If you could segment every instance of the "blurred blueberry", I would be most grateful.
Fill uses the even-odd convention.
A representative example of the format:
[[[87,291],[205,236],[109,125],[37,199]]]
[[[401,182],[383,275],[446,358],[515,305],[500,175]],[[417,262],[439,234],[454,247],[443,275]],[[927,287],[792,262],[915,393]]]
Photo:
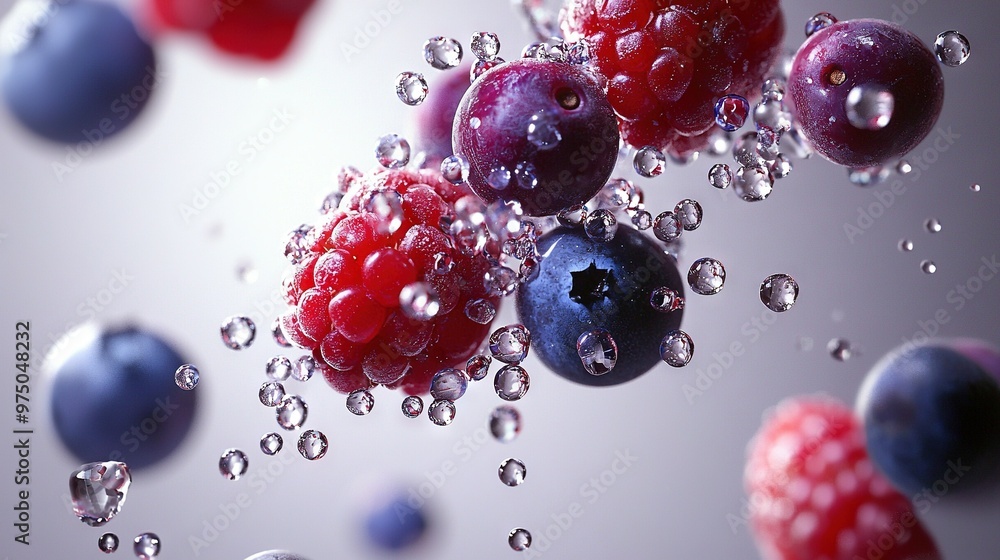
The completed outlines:
[[[406,495],[399,493],[390,495],[388,499],[375,500],[365,519],[365,531],[369,541],[378,548],[390,551],[399,551],[409,547],[419,541],[426,531],[428,526],[428,522],[422,507],[414,507],[410,504]]]

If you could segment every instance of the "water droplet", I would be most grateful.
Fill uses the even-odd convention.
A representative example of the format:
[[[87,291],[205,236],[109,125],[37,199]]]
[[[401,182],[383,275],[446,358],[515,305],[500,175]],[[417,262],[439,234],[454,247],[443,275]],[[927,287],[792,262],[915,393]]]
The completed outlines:
[[[483,276],[484,287],[490,296],[497,297],[505,297],[513,294],[516,289],[518,281],[517,273],[505,266],[493,266]]]
[[[556,120],[552,115],[544,111],[538,111],[530,117],[527,129],[527,137],[528,141],[541,150],[547,150],[555,148],[562,139]]]
[[[527,328],[520,324],[513,324],[499,328],[492,333],[489,339],[489,346],[492,357],[507,364],[517,364],[525,359],[530,348],[531,337]]]
[[[708,175],[709,183],[714,187],[718,189],[726,189],[732,184],[733,176],[731,169],[727,164],[716,164],[711,167]]]
[[[256,328],[255,324],[250,318],[243,316],[233,316],[224,320],[220,328],[221,337],[224,344],[231,349],[236,350],[241,350],[251,346],[255,338]]]
[[[782,179],[787,177],[791,172],[793,168],[792,163],[788,157],[781,153],[779,153],[767,168],[775,179]]]
[[[108,461],[84,464],[71,474],[69,482],[74,514],[86,524],[92,527],[102,526],[118,514],[126,499],[131,480],[130,471],[125,463]]]
[[[788,310],[793,306],[797,299],[799,292],[799,287],[796,281],[791,276],[784,274],[776,274],[767,277],[761,284],[759,293],[762,303],[769,309],[775,312],[783,312]]]
[[[653,232],[657,239],[666,242],[670,242],[676,240],[683,233],[684,228],[679,217],[670,211],[664,211],[654,219],[652,228]]]
[[[402,226],[404,217],[403,200],[401,195],[394,190],[385,189],[372,192],[366,199],[363,206],[366,211],[374,215],[377,219],[377,232],[385,234],[393,234]]]
[[[830,340],[827,345],[827,349],[830,354],[835,360],[843,362],[851,358],[853,352],[849,341],[839,338],[835,338]]]
[[[468,387],[468,379],[463,371],[455,368],[445,368],[436,373],[432,379],[430,389],[430,393],[433,398],[437,400],[442,400],[457,401],[464,395]]]
[[[483,379],[488,375],[488,371],[492,361],[492,359],[489,355],[481,354],[472,356],[467,362],[467,366],[466,369],[469,377],[474,381],[479,381]]]
[[[399,74],[396,78],[395,85],[395,90],[398,98],[404,103],[411,106],[419,105],[426,99],[428,92],[428,85],[424,76],[420,73],[405,71]]]
[[[611,334],[604,330],[593,330],[581,334],[578,338],[576,344],[577,352],[582,364],[588,373],[595,376],[600,376],[611,372],[616,364],[618,356],[617,345]]]
[[[272,456],[279,452],[283,446],[283,439],[277,432],[271,432],[263,435],[260,440],[260,450],[266,455]]]
[[[540,264],[540,257],[530,256],[523,260],[519,268],[519,282],[523,284],[534,280],[537,276]]]
[[[105,533],[98,538],[98,546],[99,550],[107,554],[113,553],[117,551],[119,544],[119,539],[115,533]]]
[[[693,357],[694,349],[694,345],[693,341],[689,335],[683,331],[679,330],[670,330],[664,337],[660,345],[660,353],[661,359],[669,365],[675,367],[683,367],[687,365]]]
[[[673,213],[679,220],[684,230],[689,231],[696,230],[701,224],[703,217],[703,210],[701,204],[692,199],[684,199],[677,203]]]
[[[371,412],[374,406],[374,398],[370,391],[366,389],[359,389],[352,392],[347,396],[346,403],[347,409],[352,413],[359,416],[364,416]]]
[[[584,228],[585,232],[590,239],[600,242],[608,242],[612,240],[617,232],[618,225],[617,220],[612,212],[606,209],[601,208],[590,213],[584,221]]]
[[[589,47],[586,41],[580,40],[580,41],[570,44],[567,53],[567,61],[571,64],[580,65],[587,64],[590,60],[590,54]]]
[[[688,283],[692,290],[697,293],[703,295],[713,295],[719,293],[722,289],[724,285],[726,277],[726,272],[722,263],[716,259],[707,257],[696,260],[690,267],[687,277]]]
[[[511,530],[508,536],[508,543],[511,549],[518,552],[526,550],[531,547],[532,538],[530,532],[523,528],[516,528]]]
[[[742,200],[750,202],[763,201],[769,196],[773,190],[773,177],[767,169],[763,167],[740,167],[736,174],[734,184],[734,191]]]
[[[395,134],[389,134],[379,138],[376,148],[376,158],[379,164],[383,167],[391,169],[400,169],[406,166],[409,162],[411,153],[411,149],[407,140]]]
[[[268,361],[265,369],[265,373],[268,378],[277,381],[283,381],[287,380],[291,373],[293,368],[291,360],[284,356],[275,356]]]
[[[237,278],[244,283],[249,285],[255,283],[259,278],[259,271],[250,263],[241,263],[237,268]]]
[[[481,121],[482,120],[477,117],[471,117],[469,120],[469,125],[472,130],[477,130],[481,125]]]
[[[981,190],[981,185],[977,183],[974,183],[970,185],[970,190],[973,192],[980,192]]]
[[[761,88],[762,98],[777,101],[782,101],[785,94],[785,82],[783,79],[776,77],[771,77],[766,79]]]
[[[660,312],[667,313],[684,309],[685,300],[674,290],[668,287],[658,287],[651,292],[650,299],[650,303],[653,308]]]
[[[755,132],[747,132],[742,135],[733,145],[732,153],[734,160],[742,166],[747,167],[754,167],[763,166],[765,163],[758,153],[759,135]]]
[[[400,308],[407,317],[420,321],[427,321],[437,316],[441,307],[440,297],[430,284],[425,282],[414,282],[403,287],[400,291],[399,296]]]
[[[501,481],[506,485],[510,487],[516,487],[523,483],[526,476],[526,468],[523,462],[514,458],[508,458],[501,463],[498,470],[498,475]]]
[[[195,389],[200,381],[200,374],[198,370],[194,365],[188,364],[184,364],[177,368],[174,376],[175,384],[183,390],[188,391]]]
[[[930,218],[926,220],[924,225],[926,230],[930,233],[939,233],[942,229],[942,225],[938,219],[934,218]]]
[[[666,164],[666,159],[663,153],[653,146],[645,146],[636,150],[633,161],[633,165],[636,172],[641,176],[647,178],[652,178],[658,176],[664,171]]]
[[[147,532],[136,536],[133,542],[133,549],[135,556],[141,560],[152,560],[160,553],[161,547],[161,542],[159,538],[155,533]]]
[[[435,36],[427,40],[423,46],[423,53],[426,62],[436,69],[440,70],[444,70],[457,67],[461,62],[463,54],[463,50],[460,42],[452,38],[448,38],[441,36]]]
[[[851,125],[862,130],[881,130],[889,124],[894,110],[894,96],[887,90],[879,86],[870,84],[862,84],[852,88],[848,94],[845,101],[846,114]]]
[[[311,379],[314,375],[319,367],[320,367],[312,356],[304,355],[297,359],[291,371],[291,376],[298,381],[305,382]]]
[[[489,32],[480,32],[473,34],[471,41],[471,49],[474,55],[481,60],[490,60],[496,58],[500,50],[500,42],[498,37],[495,33]]]
[[[587,218],[588,214],[586,206],[582,204],[576,204],[560,211],[556,217],[560,225],[574,227],[582,225]]]
[[[793,121],[792,115],[783,101],[766,98],[755,105],[753,116],[754,121],[758,134],[764,131],[769,131],[774,134],[774,144],[783,135],[791,129]],[[770,146],[772,142],[767,143]]]
[[[913,242],[906,238],[900,240],[898,244],[898,248],[900,252],[909,252],[913,250],[914,246]]]
[[[469,301],[465,306],[464,312],[467,318],[474,322],[485,325],[490,323],[495,316],[497,311],[494,305],[487,299],[478,298]]]
[[[631,221],[634,226],[641,231],[651,228],[653,224],[653,217],[647,210],[639,210],[632,216]]]
[[[220,457],[219,462],[219,472],[226,478],[232,481],[239,480],[247,471],[249,465],[249,461],[247,456],[242,450],[231,448],[224,451]]]
[[[882,166],[871,166],[873,167],[853,168],[848,168],[848,179],[853,184],[862,187],[868,187],[882,183],[889,176],[889,170]]]
[[[494,381],[494,386],[497,393],[503,400],[510,401],[515,401],[521,399],[527,393],[530,383],[530,379],[526,371],[522,368],[516,365],[507,365],[500,369],[496,374]]]
[[[895,169],[898,174],[903,175],[908,175],[913,169],[911,164],[906,160],[900,160],[897,164]]]
[[[713,156],[721,156],[729,152],[732,147],[732,134],[720,129],[716,128],[710,135],[707,152]]]
[[[306,420],[308,415],[308,405],[302,398],[296,395],[285,395],[279,402],[276,408],[276,417],[278,425],[286,430],[293,430],[302,426]]]
[[[535,165],[529,162],[523,161],[517,164],[514,171],[514,177],[519,187],[526,190],[531,190],[536,188],[539,182]]]
[[[743,126],[749,114],[750,109],[750,105],[746,98],[742,96],[733,94],[729,94],[718,99],[715,105],[714,110],[716,124],[724,130],[730,132],[737,130]]]
[[[450,155],[441,161],[440,170],[444,178],[454,185],[459,185],[467,181],[469,173],[469,162],[460,156],[454,155]]]
[[[283,386],[280,382],[270,381],[262,384],[259,391],[259,401],[265,406],[270,407],[274,407],[278,406],[285,395],[285,391]]]
[[[496,440],[502,443],[508,443],[514,440],[519,434],[521,430],[521,418],[519,412],[514,407],[507,405],[501,405],[494,409],[490,416],[489,423],[491,433]]]
[[[805,34],[807,38],[810,37],[817,32],[834,24],[839,21],[829,13],[825,12],[821,12],[809,18],[805,25]]]
[[[923,272],[927,274],[932,274],[936,273],[937,269],[936,264],[932,261],[928,260],[924,260],[920,263],[920,267]]]
[[[947,66],[956,67],[964,63],[969,57],[971,53],[971,46],[967,38],[957,31],[951,30],[939,34],[936,39],[934,46],[935,54],[939,61]]]
[[[313,228],[308,225],[304,224],[288,233],[284,254],[287,259],[294,265],[299,264],[309,252],[309,242]]]
[[[500,57],[489,60],[477,60],[470,71],[470,81],[473,82],[485,73],[493,68],[505,63],[504,59]]]
[[[297,448],[301,456],[309,460],[318,460],[324,457],[328,449],[328,438],[320,431],[311,429],[302,433],[298,439]]]
[[[446,274],[452,271],[455,265],[454,259],[446,252],[439,252],[434,255],[433,269],[432,269],[435,274],[442,275]]]
[[[446,400],[434,400],[428,410],[428,416],[432,423],[439,426],[446,426],[451,424],[456,416],[457,410],[453,402]]]
[[[504,165],[498,165],[491,170],[487,178],[487,182],[494,190],[502,190],[508,188],[511,178],[511,173]]]
[[[283,333],[281,329],[281,325],[280,318],[275,318],[271,326],[271,331],[272,337],[277,345],[284,347],[292,347],[291,343],[288,342]]]
[[[410,395],[403,399],[401,406],[402,411],[405,417],[410,418],[416,418],[422,414],[424,405],[420,396]]]

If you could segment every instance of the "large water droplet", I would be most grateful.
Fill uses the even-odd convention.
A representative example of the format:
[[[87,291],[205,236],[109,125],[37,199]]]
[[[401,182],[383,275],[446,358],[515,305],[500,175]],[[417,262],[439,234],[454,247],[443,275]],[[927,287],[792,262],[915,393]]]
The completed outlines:
[[[311,429],[301,433],[297,444],[297,448],[301,456],[309,460],[318,460],[325,456],[328,449],[328,440],[324,433],[317,430]]]
[[[376,158],[379,164],[383,167],[391,169],[400,169],[404,167],[409,163],[411,152],[409,142],[405,139],[395,134],[389,134],[379,138],[376,148]]]
[[[507,364],[517,364],[525,359],[530,348],[531,338],[530,333],[526,327],[520,324],[513,324],[499,328],[492,333],[489,339],[489,346],[492,357]]]
[[[403,287],[400,291],[399,296],[400,308],[407,317],[420,321],[427,321],[437,316],[441,307],[440,297],[430,284],[426,282],[414,282]]]
[[[285,390],[281,382],[271,381],[262,384],[259,390],[259,400],[264,406],[271,407],[277,407],[285,395]]]
[[[276,417],[278,425],[286,430],[293,430],[302,426],[306,420],[308,415],[308,405],[302,398],[296,395],[284,395],[276,408]]]
[[[485,325],[490,323],[495,316],[497,311],[493,303],[486,299],[478,298],[469,301],[466,305],[464,311],[467,318],[476,323]]]
[[[283,445],[283,439],[277,432],[271,432],[263,435],[260,440],[260,450],[266,455],[274,455],[282,449]]]
[[[291,374],[293,368],[291,360],[285,356],[275,356],[268,361],[265,368],[265,373],[268,378],[277,381],[286,381]]]
[[[839,338],[835,338],[830,340],[827,345],[827,349],[830,354],[835,360],[843,362],[846,361],[852,357],[853,351],[850,342],[844,339]]]
[[[650,299],[650,303],[653,308],[660,312],[667,313],[683,309],[685,302],[683,298],[674,290],[668,287],[658,287],[651,292]]]
[[[432,379],[430,389],[431,396],[435,399],[441,399],[455,401],[459,400],[465,393],[468,387],[468,379],[463,371],[453,368],[445,368],[436,373]]]
[[[153,560],[160,553],[161,547],[161,542],[159,537],[155,533],[147,532],[136,536],[133,542],[133,551],[136,557],[140,560]]]
[[[670,242],[676,240],[682,233],[684,229],[679,217],[669,210],[661,213],[654,219],[652,228],[653,232],[657,239],[666,242]]]
[[[496,190],[504,190],[509,186],[511,178],[511,173],[509,169],[503,165],[496,165],[490,172],[487,178],[487,182],[489,186]]]
[[[410,395],[403,399],[401,406],[401,409],[405,417],[410,418],[416,418],[422,414],[424,405],[421,397],[414,395]]]
[[[516,528],[511,530],[508,536],[508,543],[511,549],[518,552],[526,550],[531,547],[532,537],[530,532],[523,528]]]
[[[439,426],[446,426],[451,424],[456,416],[457,410],[453,402],[446,400],[434,400],[428,410],[428,416],[432,423]]]
[[[576,344],[577,352],[582,364],[588,373],[595,376],[600,376],[611,372],[616,364],[618,356],[618,350],[616,342],[606,330],[593,330],[581,334],[578,338]]]
[[[732,184],[733,176],[731,169],[727,164],[716,164],[711,167],[708,175],[709,183],[714,187],[718,189],[726,189]]]
[[[845,108],[849,122],[856,128],[864,130],[880,130],[886,127],[891,120],[895,104],[894,96],[887,89],[871,84],[862,84],[851,89],[845,100]]]
[[[523,483],[526,475],[526,468],[523,462],[514,458],[508,458],[501,463],[498,470],[498,475],[501,481],[506,485],[512,487],[516,487]]]
[[[722,289],[725,283],[726,273],[724,266],[721,262],[713,258],[705,258],[697,259],[690,267],[687,277],[688,283],[692,290],[701,295],[713,295],[719,293]]]
[[[312,356],[304,355],[298,358],[294,364],[291,373],[291,377],[301,382],[305,382],[311,379],[319,369],[321,367]]]
[[[457,67],[461,63],[463,52],[460,42],[454,39],[441,36],[430,37],[424,44],[423,51],[425,61],[434,68],[440,70],[444,70]]]
[[[497,297],[505,297],[513,294],[516,289],[518,281],[517,273],[505,266],[493,266],[484,275],[484,287],[490,296]]]
[[[914,246],[913,242],[908,239],[903,238],[898,243],[898,248],[900,252],[909,252],[913,250]]]
[[[530,379],[526,371],[522,368],[516,365],[507,365],[500,369],[496,374],[494,382],[494,387],[496,392],[503,400],[510,401],[515,401],[524,397],[528,390],[530,385]]]
[[[666,164],[666,158],[662,152],[653,146],[645,146],[636,150],[633,161],[633,165],[636,172],[641,176],[647,178],[651,178],[660,175],[664,171]]]
[[[256,328],[255,324],[249,317],[241,316],[233,316],[224,320],[220,328],[220,332],[223,343],[232,350],[241,350],[251,346],[255,338]]]
[[[551,114],[541,111],[534,114],[530,117],[527,129],[527,140],[541,150],[548,150],[556,147],[563,138],[558,128],[555,118]]]
[[[793,306],[797,299],[799,292],[799,287],[796,281],[790,276],[786,274],[776,274],[767,277],[761,284],[759,293],[762,303],[769,309],[775,312],[783,312],[788,310]]]
[[[366,415],[371,412],[374,406],[374,396],[366,389],[359,389],[350,393],[347,397],[346,402],[346,406],[349,411],[354,414],[360,416]]]
[[[231,448],[224,451],[220,457],[219,462],[219,472],[226,478],[233,481],[238,480],[246,473],[249,465],[249,461],[247,456],[242,450]]]
[[[118,514],[126,499],[131,480],[130,471],[125,463],[109,461],[84,464],[71,474],[69,482],[74,514],[82,521],[92,527],[102,526]]]
[[[679,220],[684,230],[689,231],[696,230],[701,224],[703,217],[703,210],[701,204],[692,199],[684,199],[677,203],[674,209],[674,214]]]
[[[459,185],[467,181],[470,169],[468,161],[460,156],[454,155],[450,155],[441,161],[440,170],[444,178],[454,185]]]
[[[189,391],[196,388],[200,380],[200,374],[198,370],[194,365],[188,364],[184,364],[176,369],[174,379],[177,386],[183,390]]]
[[[407,105],[413,106],[418,105],[426,99],[428,92],[428,85],[424,76],[420,73],[405,71],[399,74],[396,78],[395,85],[395,90],[398,98]]]
[[[584,221],[584,228],[585,232],[589,238],[599,242],[609,242],[614,238],[617,231],[618,225],[617,220],[612,212],[606,209],[600,208],[590,213]]]
[[[661,343],[659,351],[662,360],[673,367],[682,367],[687,365],[693,357],[694,349],[694,345],[693,341],[689,335],[683,331],[679,330],[671,330],[666,334]]]
[[[491,32],[478,32],[472,35],[471,44],[471,49],[474,55],[481,60],[490,60],[494,59],[498,56],[500,49],[500,41],[497,35]]]
[[[829,13],[825,12],[820,12],[808,19],[805,25],[805,34],[807,38],[819,31],[836,23],[837,23],[837,19]]]
[[[722,97],[718,99],[714,107],[714,111],[716,124],[724,130],[730,132],[737,130],[743,126],[749,114],[750,109],[750,105],[746,98],[740,95],[730,94]]]
[[[393,234],[402,226],[404,218],[403,200],[401,195],[394,190],[386,189],[372,192],[365,200],[363,206],[366,211],[372,214],[377,218],[376,226],[378,233]]]
[[[935,218],[930,218],[925,221],[925,229],[930,233],[939,233],[942,229],[942,225],[940,221]]]
[[[741,167],[737,172],[734,183],[734,191],[743,201],[753,202],[765,200],[771,193],[773,189],[773,177],[765,167]]]
[[[467,362],[467,366],[466,370],[469,378],[475,381],[479,381],[483,379],[488,375],[488,371],[492,361],[492,359],[489,355],[479,354],[471,357]]]
[[[521,430],[521,418],[519,413],[516,408],[508,405],[501,405],[494,409],[490,415],[489,424],[490,430],[494,438],[501,443],[508,443],[514,440],[519,434]]]
[[[119,539],[115,533],[103,533],[98,540],[98,546],[99,550],[107,554],[113,553],[117,551],[119,544]]]
[[[956,67],[966,62],[971,53],[971,46],[967,38],[962,34],[957,31],[951,30],[943,32],[937,36],[934,46],[935,55],[941,63],[951,67]]]

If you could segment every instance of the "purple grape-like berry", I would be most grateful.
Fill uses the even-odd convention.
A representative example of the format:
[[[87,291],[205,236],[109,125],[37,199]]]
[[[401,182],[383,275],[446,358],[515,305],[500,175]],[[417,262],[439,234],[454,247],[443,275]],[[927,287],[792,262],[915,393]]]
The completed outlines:
[[[464,64],[462,67],[446,72],[439,83],[433,87],[426,101],[417,107],[418,148],[424,151],[428,160],[436,163],[452,154],[452,129],[456,113],[463,96],[470,86],[468,66]]]
[[[793,61],[786,92],[793,102],[800,129],[816,151],[835,163],[856,168],[877,166],[904,155],[920,143],[933,128],[942,107],[944,92],[943,78],[936,58],[917,36],[894,23],[871,19],[859,19],[838,22],[815,33],[799,49]]]
[[[622,223],[611,241],[601,242],[588,237],[582,228],[559,227],[539,237],[537,248],[542,255],[537,276],[519,288],[516,299],[518,317],[532,335],[532,350],[549,369],[568,380],[591,386],[617,385],[636,378],[660,363],[659,345],[666,333],[680,327],[683,311],[679,309],[666,313],[655,309],[650,302],[651,293],[658,288],[667,287],[682,296],[684,292],[682,279],[674,263],[658,244],[648,236]],[[575,344],[582,333],[606,330],[617,345],[617,363],[609,373],[598,376],[586,372]]]
[[[571,206],[588,201],[600,190],[612,173],[619,151],[619,134],[615,115],[601,87],[592,75],[576,65],[533,59],[520,59],[496,66],[478,78],[463,97],[454,121],[452,141],[455,154],[465,158],[470,164],[469,185],[484,201],[490,202],[500,199],[520,202],[524,212],[531,216],[551,215]]]

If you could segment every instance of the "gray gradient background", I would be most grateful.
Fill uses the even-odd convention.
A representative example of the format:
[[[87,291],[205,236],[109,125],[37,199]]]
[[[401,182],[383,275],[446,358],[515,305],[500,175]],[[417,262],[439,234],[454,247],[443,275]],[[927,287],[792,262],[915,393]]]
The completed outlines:
[[[924,173],[901,178],[907,190],[852,244],[842,229],[892,184],[864,190],[848,183],[844,170],[817,158],[801,162],[767,202],[749,205],[707,186],[708,157],[641,183],[654,213],[687,196],[701,200],[707,214],[702,229],[687,235],[681,267],[704,255],[723,260],[730,276],[721,295],[689,298],[683,326],[698,344],[695,359],[683,370],[662,366],[624,387],[595,389],[571,385],[528,360],[533,388],[519,405],[527,426],[519,439],[506,446],[490,440],[472,452],[462,438],[480,436],[490,409],[500,403],[488,385],[473,386],[448,430],[402,417],[397,396],[378,389],[375,410],[366,418],[353,417],[321,380],[289,385],[311,404],[307,427],[323,430],[332,440],[328,457],[311,464],[295,454],[291,436],[279,458],[264,458],[257,446],[259,435],[274,428],[273,415],[255,400],[265,361],[279,350],[264,332],[247,352],[231,352],[218,341],[218,322],[270,299],[285,266],[281,240],[289,229],[311,219],[339,164],[372,165],[374,138],[391,131],[412,133],[411,109],[394,98],[393,77],[409,68],[440,78],[421,60],[420,45],[431,34],[451,35],[466,41],[474,30],[498,31],[506,58],[513,58],[529,36],[506,1],[409,0],[361,53],[347,62],[341,49],[386,1],[321,1],[308,19],[291,55],[279,66],[253,64],[218,55],[198,39],[170,37],[158,46],[165,80],[135,128],[105,144],[59,183],[50,165],[65,158],[65,149],[28,137],[6,113],[0,113],[0,260],[2,271],[0,362],[12,373],[14,321],[31,320],[35,354],[84,318],[77,308],[108,285],[114,271],[124,268],[134,279],[97,317],[102,320],[138,319],[174,340],[203,372],[197,425],[181,450],[153,469],[137,472],[124,512],[107,527],[127,543],[140,531],[155,531],[164,540],[163,558],[195,558],[188,540],[242,492],[252,501],[199,557],[238,560],[266,548],[291,548],[313,559],[379,557],[359,537],[357,507],[367,489],[389,481],[417,485],[450,460],[456,469],[431,499],[432,534],[409,558],[514,558],[505,541],[508,530],[522,525],[539,534],[576,501],[585,511],[544,553],[551,558],[757,559],[747,527],[731,530],[727,515],[741,515],[744,449],[766,409],[791,394],[825,392],[852,403],[865,372],[885,352],[912,336],[942,308],[949,316],[941,335],[980,337],[997,344],[1000,280],[989,281],[969,304],[957,311],[946,295],[977,272],[981,259],[998,253],[997,214],[1000,196],[991,171],[996,162],[999,7],[993,2],[785,1],[788,48],[801,43],[804,20],[821,9],[843,18],[892,16],[894,7],[918,8],[904,24],[930,44],[939,31],[956,28],[971,38],[974,53],[965,67],[945,70],[947,93],[939,124],[959,137]],[[18,559],[98,558],[97,531],[78,522],[65,507],[66,479],[77,462],[61,447],[49,421],[47,382],[37,371],[33,379],[32,531],[30,548],[13,543],[14,464],[11,435],[0,437],[0,556]],[[996,558],[998,496],[944,500],[922,516],[948,559]],[[776,271],[792,274],[802,286],[800,302],[755,339],[745,325],[768,315],[756,296],[760,280]],[[186,224],[177,209],[233,158],[243,162],[243,172],[202,212]],[[234,445],[249,452],[252,472],[282,471],[263,487],[222,480],[215,469],[220,451]],[[700,398],[689,404],[682,390],[735,341],[747,350]],[[295,118],[252,163],[239,153],[240,143],[266,126],[273,110],[286,108]],[[592,504],[580,488],[612,466],[617,451],[639,458]],[[525,485],[512,490],[496,481],[496,467],[508,455],[524,459],[530,472]],[[13,428],[13,373],[0,376],[0,433]],[[823,348],[832,337],[846,337],[861,351],[846,363],[835,362]],[[241,283],[234,272],[245,261],[260,270],[257,283]],[[939,235],[924,232],[923,221],[933,215],[945,225]],[[938,263],[937,275],[921,274],[918,263],[926,257]],[[912,253],[899,253],[895,244],[905,235],[917,245]],[[800,336],[814,341],[810,350],[799,349]],[[509,305],[498,322],[514,320]]]

